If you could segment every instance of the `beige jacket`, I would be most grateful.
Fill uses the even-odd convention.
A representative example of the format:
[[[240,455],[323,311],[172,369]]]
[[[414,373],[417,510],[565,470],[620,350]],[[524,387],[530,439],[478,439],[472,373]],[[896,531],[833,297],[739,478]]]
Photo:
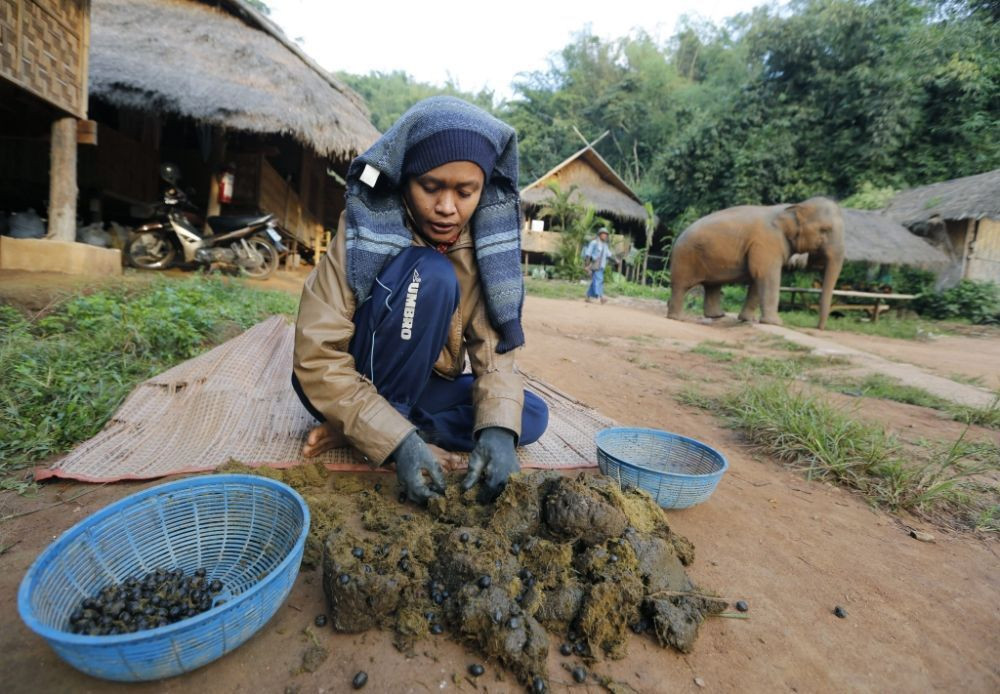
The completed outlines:
[[[304,284],[296,325],[293,369],[310,401],[372,464],[382,464],[399,444],[415,427],[378,394],[373,384],[356,370],[353,357],[346,351],[354,332],[355,297],[347,282],[344,220],[342,215],[333,247],[321,259]],[[471,232],[467,226],[446,254],[453,265],[460,285],[460,303],[452,319],[449,337],[434,367],[439,376],[452,379],[462,374],[467,350],[475,380],[472,393],[475,410],[475,431],[494,426],[507,428],[520,437],[524,382],[515,365],[514,351],[498,355],[496,348],[499,337],[489,321],[480,285]],[[413,246],[429,246],[418,234],[413,234]]]

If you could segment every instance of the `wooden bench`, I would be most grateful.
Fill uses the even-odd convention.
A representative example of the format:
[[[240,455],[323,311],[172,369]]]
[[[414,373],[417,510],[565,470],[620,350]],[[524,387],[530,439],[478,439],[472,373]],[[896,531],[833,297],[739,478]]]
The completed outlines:
[[[906,294],[867,292],[848,290],[833,290],[833,297],[873,299],[875,304],[842,303],[831,305],[831,311],[859,310],[866,311],[873,322],[877,322],[879,315],[884,312],[890,310],[890,302],[895,303],[898,310],[901,304],[915,299],[918,295]],[[796,297],[800,295],[818,295],[822,293],[822,289],[816,288],[786,287],[782,286],[779,291],[790,293],[792,297],[792,305],[796,307]],[[810,308],[816,308],[819,304],[805,304]]]

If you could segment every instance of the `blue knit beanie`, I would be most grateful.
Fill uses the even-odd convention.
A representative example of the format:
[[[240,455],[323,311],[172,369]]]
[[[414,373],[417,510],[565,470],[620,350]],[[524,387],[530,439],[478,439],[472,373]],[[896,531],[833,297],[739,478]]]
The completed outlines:
[[[407,150],[404,159],[403,172],[404,176],[419,175],[444,164],[455,161],[469,161],[478,165],[484,171],[484,180],[489,182],[497,157],[497,151],[490,141],[481,133],[467,129],[447,129],[436,132],[414,144]]]

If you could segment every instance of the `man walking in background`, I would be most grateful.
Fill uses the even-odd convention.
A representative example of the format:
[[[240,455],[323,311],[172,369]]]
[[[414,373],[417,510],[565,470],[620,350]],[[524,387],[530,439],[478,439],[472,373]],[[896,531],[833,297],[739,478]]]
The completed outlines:
[[[591,274],[591,283],[587,290],[586,301],[590,302],[593,297],[599,299],[602,304],[606,302],[604,295],[604,272],[607,262],[613,255],[608,243],[609,233],[607,228],[601,227],[598,232],[598,236],[589,243],[584,253],[588,269]]]

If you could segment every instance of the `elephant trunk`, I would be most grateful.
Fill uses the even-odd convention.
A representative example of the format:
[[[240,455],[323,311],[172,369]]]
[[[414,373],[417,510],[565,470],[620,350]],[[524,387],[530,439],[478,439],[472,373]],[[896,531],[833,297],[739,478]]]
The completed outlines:
[[[827,319],[831,309],[833,292],[844,261],[843,250],[831,251],[827,255],[820,301],[818,329],[823,330],[826,326]]]

